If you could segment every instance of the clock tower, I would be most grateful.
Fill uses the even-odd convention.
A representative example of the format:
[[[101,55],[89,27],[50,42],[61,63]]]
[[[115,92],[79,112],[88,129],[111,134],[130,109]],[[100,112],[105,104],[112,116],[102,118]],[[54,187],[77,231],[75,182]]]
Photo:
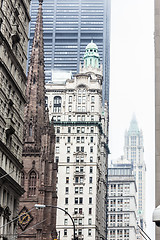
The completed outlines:
[[[36,26],[31,55],[28,76],[28,80],[26,90],[26,99],[27,101],[25,109],[25,113],[23,155],[23,163],[24,167],[22,173],[21,184],[25,191],[20,200],[20,204],[18,224],[19,226],[18,239],[28,240],[33,239],[37,240],[44,239],[51,240],[56,238],[56,208],[45,208],[37,211],[34,207],[35,204],[40,203],[39,204],[56,206],[57,202],[56,187],[57,165],[54,160],[55,137],[53,123],[49,121],[48,111],[45,105],[45,87],[44,64],[43,39],[42,4],[43,0],[39,0],[39,7]]]

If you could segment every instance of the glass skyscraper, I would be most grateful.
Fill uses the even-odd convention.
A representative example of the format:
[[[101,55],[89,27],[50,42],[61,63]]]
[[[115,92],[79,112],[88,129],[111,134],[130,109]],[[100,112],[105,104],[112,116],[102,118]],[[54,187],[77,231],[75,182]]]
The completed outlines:
[[[45,0],[43,3],[43,13],[44,35],[44,43],[45,65],[45,72],[46,82],[52,81],[53,70],[66,70],[75,73],[79,72],[79,66],[82,61],[86,46],[92,40],[97,44],[103,67],[103,74],[104,78],[103,89],[103,99],[109,100],[109,87],[110,65],[110,0]],[[31,50],[38,7],[38,0],[31,0],[31,17],[30,30],[29,53]]]

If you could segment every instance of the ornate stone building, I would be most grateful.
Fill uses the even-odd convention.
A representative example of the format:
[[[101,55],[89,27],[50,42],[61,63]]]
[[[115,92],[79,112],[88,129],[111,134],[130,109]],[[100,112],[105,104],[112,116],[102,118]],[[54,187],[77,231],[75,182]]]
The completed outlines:
[[[108,148],[107,144],[108,134],[108,107],[106,101],[104,109],[102,106],[102,85],[103,81],[102,66],[100,66],[100,59],[97,45],[92,42],[87,45],[85,54],[83,67],[80,65],[80,73],[76,74],[74,78],[68,79],[64,82],[56,81],[52,83],[46,84],[46,99],[48,103],[50,118],[54,120],[56,135],[56,143],[55,158],[58,163],[58,181],[57,186],[58,204],[70,214],[74,220],[76,227],[76,235],[79,240],[102,240],[106,239],[106,201],[107,183],[106,179],[108,155]],[[68,216],[59,210],[57,213],[57,229],[61,240],[69,239],[73,239],[73,234],[72,223]]]
[[[19,200],[24,191],[22,187],[20,186],[22,165],[22,151],[23,135],[24,113],[24,105],[26,101],[25,97],[26,73],[27,48],[28,42],[28,27],[30,19],[29,12],[30,0],[0,0],[0,239],[10,239],[14,240],[16,236],[16,222],[12,221],[17,216]]]
[[[48,112],[45,106],[45,89],[44,64],[43,41],[42,1],[44,0],[39,0],[39,7],[35,32],[30,63],[26,93],[27,103],[25,108],[24,141],[23,152],[22,156],[24,167],[22,175],[22,185],[25,189],[25,193],[20,200],[20,208],[18,224],[19,224],[19,230],[18,239],[28,240],[31,239],[45,239],[50,240],[56,238],[56,209],[47,207],[38,211],[34,207],[35,204],[40,203],[40,204],[56,206],[57,198],[56,191],[56,187],[57,165],[54,161],[54,157],[55,137],[53,123],[50,124]]]

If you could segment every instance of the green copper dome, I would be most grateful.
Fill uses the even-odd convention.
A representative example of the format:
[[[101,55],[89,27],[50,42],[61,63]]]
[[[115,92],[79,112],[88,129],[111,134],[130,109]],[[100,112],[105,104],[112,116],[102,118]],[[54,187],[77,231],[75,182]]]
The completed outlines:
[[[84,65],[86,68],[90,66],[94,68],[99,68],[100,62],[100,57],[98,52],[98,48],[96,44],[93,41],[93,39],[86,47],[86,51],[84,55]]]

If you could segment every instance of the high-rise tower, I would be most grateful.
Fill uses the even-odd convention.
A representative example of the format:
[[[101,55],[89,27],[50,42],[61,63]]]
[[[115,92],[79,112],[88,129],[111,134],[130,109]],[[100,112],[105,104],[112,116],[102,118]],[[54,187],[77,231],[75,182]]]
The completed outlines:
[[[99,49],[99,53],[103,64],[103,99],[109,101],[109,87],[110,65],[110,0],[44,0],[44,42],[45,64],[45,76],[46,82],[52,81],[52,70],[56,69],[63,70],[71,71],[75,73],[79,72],[79,66],[82,59],[85,46],[92,40],[96,43]],[[30,42],[29,47],[31,53],[32,39],[33,39],[35,26],[37,9],[38,4],[38,0],[31,0],[31,13],[30,36]]]
[[[143,134],[141,130],[139,130],[136,118],[134,115],[131,121],[129,129],[125,134],[124,158],[125,159],[129,160],[129,162],[133,164],[133,170],[136,181],[137,189],[137,199],[138,209],[139,223],[142,229],[145,229],[145,178],[146,166],[144,160],[144,153],[143,138]]]
[[[24,187],[25,191],[24,195],[20,198],[20,209],[18,223],[20,228],[18,237],[19,239],[28,240],[32,238],[37,240],[42,239],[46,239],[50,240],[56,238],[56,210],[52,208],[48,208],[37,210],[33,207],[37,203],[48,205],[52,205],[56,206],[57,199],[56,190],[56,186],[57,166],[54,162],[54,155],[55,139],[53,123],[49,124],[49,119],[48,112],[45,108],[45,92],[44,65],[43,42],[43,33],[42,10],[42,4],[43,0],[39,0],[39,7],[32,49],[28,78],[26,93],[27,103],[25,109],[24,139],[23,152],[23,163],[24,167],[22,175],[22,180],[21,185]],[[32,227],[31,231],[26,229]]]
[[[76,225],[76,234],[79,240],[87,240],[106,239],[106,199],[107,185],[106,180],[108,153],[107,139],[108,134],[106,126],[108,126],[108,107],[106,103],[104,109],[102,106],[102,86],[103,76],[99,58],[98,47],[94,42],[90,42],[86,48],[83,66],[80,67],[80,71],[74,78],[68,79],[64,82],[60,84],[59,82],[51,83],[46,84],[46,95],[49,109],[50,119],[53,118],[56,132],[56,145],[55,158],[58,163],[58,175],[57,185],[58,205],[65,209],[73,218]],[[73,239],[72,224],[68,216],[61,212],[57,212],[57,231],[60,232],[60,240]]]

